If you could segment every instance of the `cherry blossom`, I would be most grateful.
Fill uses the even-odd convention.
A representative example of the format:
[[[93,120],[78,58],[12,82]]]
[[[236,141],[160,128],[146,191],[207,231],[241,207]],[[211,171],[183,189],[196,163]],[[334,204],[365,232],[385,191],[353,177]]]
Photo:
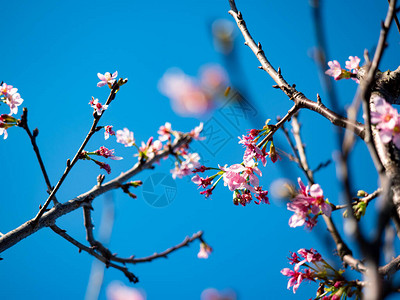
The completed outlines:
[[[118,157],[114,156],[114,149],[107,149],[106,147],[102,146],[98,149],[100,150],[96,150],[95,153],[100,156],[102,156],[106,158],[109,158],[113,160],[119,160],[123,159],[122,157]]]
[[[122,129],[124,130],[117,130],[116,134],[117,142],[125,145],[125,147],[130,147],[135,145],[135,141],[133,132],[129,131],[129,129],[127,128]]]
[[[200,177],[197,173],[191,180],[192,180],[192,182],[196,184],[200,187],[205,188],[211,184],[212,184],[212,182],[213,178],[208,177],[208,176],[205,178]]]
[[[300,178],[298,178],[298,183],[300,187],[300,191],[287,205],[287,209],[296,213],[289,219],[289,227],[297,227],[306,224],[306,227],[312,229],[316,222],[316,218],[320,212],[321,212],[327,216],[330,217],[332,209],[331,205],[324,199],[323,191],[318,184],[314,184],[310,187],[303,184]],[[311,217],[311,213],[315,215]]]
[[[400,149],[400,118],[397,110],[393,108],[393,106],[386,102],[384,98],[378,97],[374,97],[375,108],[376,112],[372,111],[371,114],[371,123],[376,125],[376,127],[379,131],[379,135],[383,143],[387,144],[392,141],[396,147]]]
[[[202,132],[203,128],[203,124],[202,122],[198,125],[200,126],[195,127],[189,134],[193,139],[198,140],[203,140],[206,138],[204,137],[200,137],[200,133]]]
[[[157,152],[163,148],[161,141],[157,140],[153,141],[153,137],[150,137],[147,142],[148,143],[144,143],[142,140],[141,146],[139,148],[139,156],[143,156],[146,158],[150,159],[154,157],[157,153]]]
[[[328,66],[331,68],[324,72],[326,74],[330,76],[334,77],[335,80],[339,80],[342,73],[342,69],[339,62],[337,60],[333,60],[328,62]]]
[[[361,59],[356,56],[349,56],[349,60],[347,62],[346,60],[346,65],[345,67],[350,71],[356,74],[358,72],[360,60]]]
[[[107,71],[104,75],[100,73],[97,74],[97,75],[100,80],[101,81],[97,83],[98,88],[99,87],[101,87],[107,84],[108,84],[110,88],[115,81],[116,77],[118,76],[118,72],[117,71],[112,74],[108,72]]]
[[[166,121],[165,125],[160,126],[160,127],[157,133],[159,134],[159,140],[162,141],[166,141],[171,139],[171,135],[172,131],[171,127],[171,123],[167,122]]]
[[[22,104],[23,100],[20,95],[21,94],[17,93],[18,89],[13,87],[12,85],[8,85],[4,82],[0,87],[0,99],[9,106],[10,110],[10,115],[19,113],[18,112],[18,106]]]
[[[104,110],[106,110],[108,107],[108,105],[102,105],[97,98],[92,97],[92,99],[89,103],[95,110],[98,116],[100,116]]]
[[[110,136],[114,136],[115,134],[115,133],[112,128],[113,128],[113,126],[107,125],[108,126],[104,126],[105,131],[104,133],[104,137],[106,141],[109,137]]]
[[[200,249],[197,255],[199,259],[200,258],[207,259],[211,253],[212,252],[212,248],[210,246],[203,242],[201,242],[200,245]]]

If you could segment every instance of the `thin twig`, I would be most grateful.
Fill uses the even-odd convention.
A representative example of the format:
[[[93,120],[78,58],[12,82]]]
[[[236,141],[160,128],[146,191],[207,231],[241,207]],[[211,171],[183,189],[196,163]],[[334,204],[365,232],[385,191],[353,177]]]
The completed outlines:
[[[379,188],[372,193],[367,195],[367,196],[357,199],[357,201],[352,202],[351,206],[347,204],[333,206],[332,210],[337,210],[345,208],[348,208],[360,202],[364,202],[367,205],[374,199],[378,197],[382,191],[382,188]]]
[[[23,108],[23,113],[21,116],[20,122],[19,122],[18,126],[22,127],[25,130],[29,137],[38,161],[41,170],[47,186],[48,192],[50,194],[53,188],[52,186],[45,167],[38,147],[36,141],[37,136],[39,132],[36,128],[33,135],[31,132],[28,125],[28,112],[27,108]],[[53,203],[55,205],[59,204],[55,196],[52,197]]]
[[[321,103],[310,100],[302,93],[296,90],[294,85],[290,86],[284,79],[280,69],[276,70],[267,59],[260,43],[256,44],[249,32],[242,15],[236,8],[235,1],[229,0],[232,9],[229,12],[234,18],[245,40],[245,44],[252,50],[261,64],[261,68],[268,73],[271,78],[278,84],[273,87],[279,88],[300,108],[304,108],[312,110],[320,114],[331,121],[334,125],[349,129],[362,138],[364,137],[364,128],[362,124],[354,122],[351,122],[347,119],[328,109]]]
[[[115,256],[111,259],[114,261],[124,263],[128,263],[135,264],[139,263],[150,262],[155,259],[160,258],[167,258],[167,255],[179,249],[189,245],[189,244],[197,239],[198,239],[203,242],[203,231],[198,231],[198,232],[194,234],[190,237],[188,236],[180,243],[174,246],[169,248],[164,251],[159,253],[155,253],[149,256],[140,258],[131,257],[129,258],[120,258]]]
[[[118,265],[111,262],[107,259],[101,255],[96,252],[93,248],[90,248],[84,245],[76,240],[66,233],[66,231],[58,227],[58,226],[54,224],[49,227],[53,230],[53,231],[65,239],[72,244],[79,248],[80,252],[82,250],[88,253],[93,256],[106,265],[106,267],[111,267],[116,269],[122,271],[129,280],[131,282],[136,283],[140,280],[134,274],[129,271],[127,267]]]
[[[72,161],[67,160],[67,165],[65,170],[63,174],[53,190],[52,190],[50,195],[32,222],[32,226],[37,226],[39,220],[46,210],[50,202],[50,201],[57,192],[72,168],[79,159],[82,152],[92,136],[97,130],[97,125],[105,111],[102,111],[101,115],[97,115],[94,111],[94,119],[91,127],[88,133],[83,142],[76,153]],[[119,87],[118,81],[115,81],[112,87],[109,95],[105,104],[105,105],[109,105],[115,97]]]

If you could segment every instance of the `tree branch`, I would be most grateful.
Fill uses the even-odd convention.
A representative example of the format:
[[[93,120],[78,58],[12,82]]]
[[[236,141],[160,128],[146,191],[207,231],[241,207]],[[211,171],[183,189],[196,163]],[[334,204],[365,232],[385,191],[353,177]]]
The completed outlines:
[[[46,210],[50,202],[50,201],[57,192],[72,168],[78,160],[82,152],[92,136],[98,130],[97,125],[101,118],[104,113],[103,110],[100,116],[95,112],[93,113],[94,119],[91,127],[86,137],[76,153],[72,161],[68,160],[67,162],[67,166],[63,174],[48,198],[36,216],[31,222],[31,226],[37,226],[39,220]],[[109,95],[105,104],[105,105],[109,105],[114,98],[115,98],[116,94],[119,89],[120,85],[120,80],[114,82]]]
[[[349,129],[362,138],[364,137],[364,128],[362,124],[358,123],[354,123],[343,117],[328,109],[321,103],[312,101],[304,96],[305,95],[295,89],[295,85],[291,86],[283,79],[280,68],[276,71],[267,59],[260,43],[256,44],[249,32],[241,13],[231,9],[229,12],[234,18],[245,40],[245,44],[252,50],[261,64],[261,69],[265,70],[276,83],[275,88],[279,88],[292,100],[301,108],[307,108],[320,114],[331,121],[334,125]],[[230,4],[236,8],[235,1],[230,0]]]
[[[53,225],[58,218],[75,210],[86,203],[88,203],[100,195],[110,190],[119,188],[121,184],[142,171],[142,170],[152,168],[153,164],[162,158],[168,156],[173,151],[181,146],[190,142],[192,138],[187,134],[183,134],[171,145],[171,149],[167,149],[162,151],[151,159],[144,162],[142,161],[137,162],[131,169],[112,180],[102,185],[96,185],[90,190],[65,203],[61,203],[43,214],[37,221],[37,226],[30,226],[34,219],[29,220],[20,226],[0,237],[0,253],[11,247],[40,229],[46,227]]]
[[[58,226],[54,224],[49,227],[53,230],[53,231],[74,245],[79,248],[79,251],[84,251],[93,256],[105,264],[107,268],[112,267],[123,272],[130,282],[136,283],[140,280],[134,274],[129,271],[127,267],[118,265],[111,262],[106,258],[103,256],[99,254],[92,248],[90,248],[84,245],[73,238],[66,233],[66,231],[58,227]]]
[[[53,188],[49,179],[47,172],[40,154],[40,152],[36,142],[36,138],[39,132],[37,128],[34,130],[33,135],[31,132],[28,126],[28,112],[27,108],[23,108],[23,113],[21,116],[20,122],[19,122],[18,126],[23,128],[25,130],[29,137],[38,161],[44,178],[47,186],[48,192],[50,195]],[[54,195],[51,199],[52,199],[54,205],[58,205],[58,201]]]

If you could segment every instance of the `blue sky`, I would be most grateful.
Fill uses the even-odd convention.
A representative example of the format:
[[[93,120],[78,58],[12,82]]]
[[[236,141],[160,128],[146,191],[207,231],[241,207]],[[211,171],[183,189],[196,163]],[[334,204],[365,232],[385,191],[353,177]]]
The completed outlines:
[[[202,65],[210,63],[224,64],[224,58],[213,47],[211,25],[214,20],[222,18],[230,21],[228,1],[217,0],[193,1],[73,1],[8,1],[2,4],[2,37],[0,79],[17,87],[29,112],[30,128],[39,127],[38,143],[51,180],[54,185],[63,172],[66,160],[74,155],[92,122],[92,110],[88,105],[91,95],[104,101],[108,93],[107,88],[98,88],[96,74],[118,70],[120,76],[129,78],[128,84],[124,85],[102,120],[102,125],[111,124],[117,129],[128,127],[139,142],[155,135],[158,127],[169,120],[177,130],[188,131],[199,123],[198,119],[178,117],[170,107],[169,100],[158,91],[157,82],[168,68],[178,67],[194,77]],[[136,287],[144,289],[150,299],[199,299],[202,290],[209,287],[236,290],[239,299],[300,299],[313,297],[317,286],[313,284],[302,285],[295,296],[286,289],[287,279],[278,272],[288,265],[286,259],[289,251],[313,247],[329,257],[332,251],[325,247],[319,238],[325,230],[323,226],[310,233],[301,228],[291,229],[287,224],[291,213],[278,201],[271,199],[272,205],[237,207],[232,204],[232,193],[220,185],[211,199],[205,200],[187,179],[177,180],[177,194],[172,204],[161,209],[147,205],[138,189],[138,200],[133,200],[120,192],[111,193],[115,203],[116,215],[110,249],[124,256],[146,256],[181,242],[186,235],[202,230],[214,251],[208,260],[197,260],[198,242],[173,254],[168,258],[129,268],[141,279]],[[0,278],[3,299],[83,299],[93,259],[48,230],[43,229],[2,254]],[[254,0],[237,2],[255,39],[261,41],[266,54],[276,68],[280,66],[286,80],[313,100],[318,92],[324,97],[315,65],[310,56],[315,41],[309,1],[294,1],[287,3]],[[11,128],[8,139],[0,142],[2,177],[2,197],[0,201],[0,231],[6,233],[35,215],[39,205],[46,199],[46,188],[28,138],[21,129]],[[362,57],[365,48],[373,52],[379,33],[380,21],[385,17],[387,2],[367,0],[326,4],[323,10],[330,56],[343,64],[350,54]],[[266,73],[257,69],[258,63],[236,29],[237,82],[246,88],[248,98],[255,110],[256,120],[274,119],[278,115],[284,115],[291,104],[284,94],[271,88],[273,83]],[[300,117],[303,127],[303,135],[312,168],[331,158],[336,142],[329,122],[312,112],[303,112]],[[218,122],[231,137],[222,148],[212,154],[200,144],[192,145],[214,165],[239,162],[243,153],[242,146],[237,144],[237,137],[256,125],[249,119],[240,119],[239,130],[220,109],[201,121]],[[58,194],[58,200],[66,201],[86,191],[94,185],[99,169],[88,162],[81,162],[72,171]],[[364,189],[371,192],[377,187],[377,179],[365,147],[359,142],[353,154],[354,189]],[[125,160],[113,162],[109,180],[135,163],[132,151],[112,141],[105,142],[99,134],[88,144],[88,150],[94,150],[103,145],[114,149]],[[297,167],[282,160],[273,166],[271,162],[263,170],[262,184],[268,186],[277,178],[288,175],[292,181],[302,175]],[[336,177],[335,166],[332,164],[315,175],[331,202],[340,203],[340,192]],[[393,27],[388,39],[389,45],[381,63],[381,70],[396,69],[400,37]],[[79,240],[85,242],[81,210],[79,210],[60,219],[58,224]],[[341,105],[350,104],[357,86],[352,80],[336,82]],[[114,279],[129,284],[121,272],[109,269],[105,274],[105,286]],[[94,224],[99,225],[104,198],[95,199]],[[168,174],[172,162],[166,161],[154,171]],[[147,171],[134,179],[146,180],[152,173]],[[278,164],[284,164],[285,173]],[[106,299],[103,290],[100,299]]]

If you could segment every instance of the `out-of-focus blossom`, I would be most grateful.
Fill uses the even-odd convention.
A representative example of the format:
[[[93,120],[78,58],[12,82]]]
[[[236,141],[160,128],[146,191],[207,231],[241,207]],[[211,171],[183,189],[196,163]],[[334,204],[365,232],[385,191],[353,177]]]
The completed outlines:
[[[107,296],[107,300],[146,300],[146,296],[141,292],[137,289],[126,286],[119,282],[114,281],[109,284],[106,291]]]
[[[118,76],[118,72],[117,71],[112,74],[108,72],[107,71],[104,75],[100,73],[97,74],[97,75],[100,80],[101,81],[97,83],[98,88],[99,87],[101,87],[107,84],[111,88],[115,81],[117,76]]]
[[[117,130],[116,134],[117,142],[125,145],[125,147],[130,147],[135,145],[135,141],[133,132],[129,131],[129,129],[127,128],[122,129],[124,130]]]
[[[234,45],[234,40],[235,36],[234,33],[235,25],[233,22],[226,19],[219,19],[214,21],[212,25],[212,31],[214,39],[214,44],[216,49],[226,55],[230,53],[233,49]]]
[[[202,69],[200,79],[193,78],[187,75],[181,70],[176,68],[168,70],[159,81],[158,87],[161,93],[168,97],[171,101],[171,106],[177,114],[185,116],[202,116],[211,110],[214,106],[214,100],[221,96],[227,85],[227,78],[226,74],[222,68],[218,66],[207,66]]]
[[[104,137],[106,141],[109,137],[110,136],[114,136],[115,134],[115,133],[112,128],[113,128],[113,126],[107,125],[108,126],[104,126],[104,131],[105,129],[104,136]]]
[[[92,97],[91,101],[88,103],[90,104],[92,108],[94,108],[98,116],[100,116],[104,110],[106,110],[108,107],[108,105],[102,105],[97,98]]]
[[[213,288],[206,288],[201,294],[201,300],[235,300],[238,298],[237,297],[234,291],[230,290],[223,291],[219,291]]]
[[[207,259],[211,253],[212,252],[212,248],[210,246],[203,242],[201,242],[200,245],[200,249],[197,255],[199,259],[200,258]]]

